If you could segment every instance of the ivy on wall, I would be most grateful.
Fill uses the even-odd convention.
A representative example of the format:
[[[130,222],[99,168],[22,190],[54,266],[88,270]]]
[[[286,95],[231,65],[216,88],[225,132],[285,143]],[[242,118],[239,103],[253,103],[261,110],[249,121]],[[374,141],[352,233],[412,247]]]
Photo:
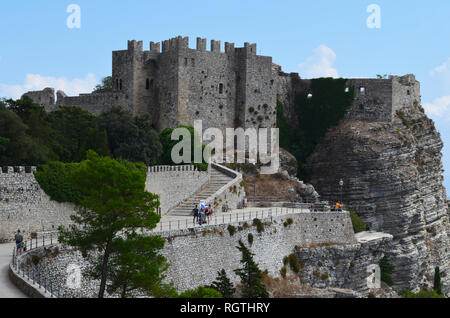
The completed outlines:
[[[311,85],[309,89],[302,92],[296,97],[295,110],[299,125],[296,128],[289,124],[284,114],[283,103],[277,102],[277,126],[280,130],[280,146],[292,153],[297,158],[299,169],[299,175],[302,179],[307,180],[305,173],[307,159],[312,153],[317,145],[331,127],[338,125],[351,105],[354,99],[354,87],[346,87],[346,79],[321,78],[311,80]]]

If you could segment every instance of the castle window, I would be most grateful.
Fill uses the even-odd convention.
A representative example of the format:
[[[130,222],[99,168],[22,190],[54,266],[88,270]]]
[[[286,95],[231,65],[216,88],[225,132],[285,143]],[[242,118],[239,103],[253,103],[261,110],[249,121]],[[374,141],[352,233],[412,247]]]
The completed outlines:
[[[119,82],[119,90],[122,90],[122,79],[120,79]]]
[[[366,87],[360,87],[360,93],[361,95],[365,95],[365,91],[366,93],[365,88]]]
[[[345,90],[346,93],[350,92],[349,91],[349,87],[346,87]]]
[[[150,88],[150,81],[147,77],[146,82],[146,89],[149,90]]]
[[[119,88],[119,81],[120,80],[116,79],[116,90],[120,89]]]
[[[221,82],[219,85],[219,94],[223,94],[223,88],[224,86]]]
[[[184,61],[184,66],[188,66],[188,58],[185,58]]]
[[[410,95],[411,94],[409,89],[408,91],[407,89],[407,95]]]

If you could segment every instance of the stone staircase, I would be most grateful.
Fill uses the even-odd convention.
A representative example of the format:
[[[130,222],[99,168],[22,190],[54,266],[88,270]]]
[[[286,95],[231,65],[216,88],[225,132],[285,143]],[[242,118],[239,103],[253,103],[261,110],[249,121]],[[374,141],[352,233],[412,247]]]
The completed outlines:
[[[216,193],[219,190],[228,183],[234,179],[212,167],[211,170],[210,182],[201,190],[192,196],[188,198],[167,213],[168,216],[192,216],[192,211],[197,204],[197,207],[200,203],[200,200],[205,200]]]

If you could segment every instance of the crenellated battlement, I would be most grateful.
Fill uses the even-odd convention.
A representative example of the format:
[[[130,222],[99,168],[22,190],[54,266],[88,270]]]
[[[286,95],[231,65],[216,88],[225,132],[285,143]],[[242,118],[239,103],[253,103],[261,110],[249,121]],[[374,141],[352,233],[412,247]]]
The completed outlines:
[[[198,171],[197,167],[196,167],[192,165],[181,165],[179,166],[152,166],[148,167],[148,173],[159,173],[166,172],[185,171]]]
[[[30,174],[36,171],[37,169],[36,167],[28,166],[4,166],[6,167],[1,167],[0,171],[0,175],[5,174]]]

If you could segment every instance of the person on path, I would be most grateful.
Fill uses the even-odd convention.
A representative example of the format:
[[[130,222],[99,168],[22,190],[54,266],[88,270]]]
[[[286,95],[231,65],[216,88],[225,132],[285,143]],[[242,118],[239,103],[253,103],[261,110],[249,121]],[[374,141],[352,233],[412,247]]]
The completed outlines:
[[[20,228],[15,235],[15,239],[17,250],[17,255],[21,255],[23,250],[22,247],[23,237],[21,233],[20,232]]]
[[[196,224],[194,223],[198,222],[199,216],[199,209],[197,208],[197,204],[193,210],[193,217],[194,215],[193,223]]]

